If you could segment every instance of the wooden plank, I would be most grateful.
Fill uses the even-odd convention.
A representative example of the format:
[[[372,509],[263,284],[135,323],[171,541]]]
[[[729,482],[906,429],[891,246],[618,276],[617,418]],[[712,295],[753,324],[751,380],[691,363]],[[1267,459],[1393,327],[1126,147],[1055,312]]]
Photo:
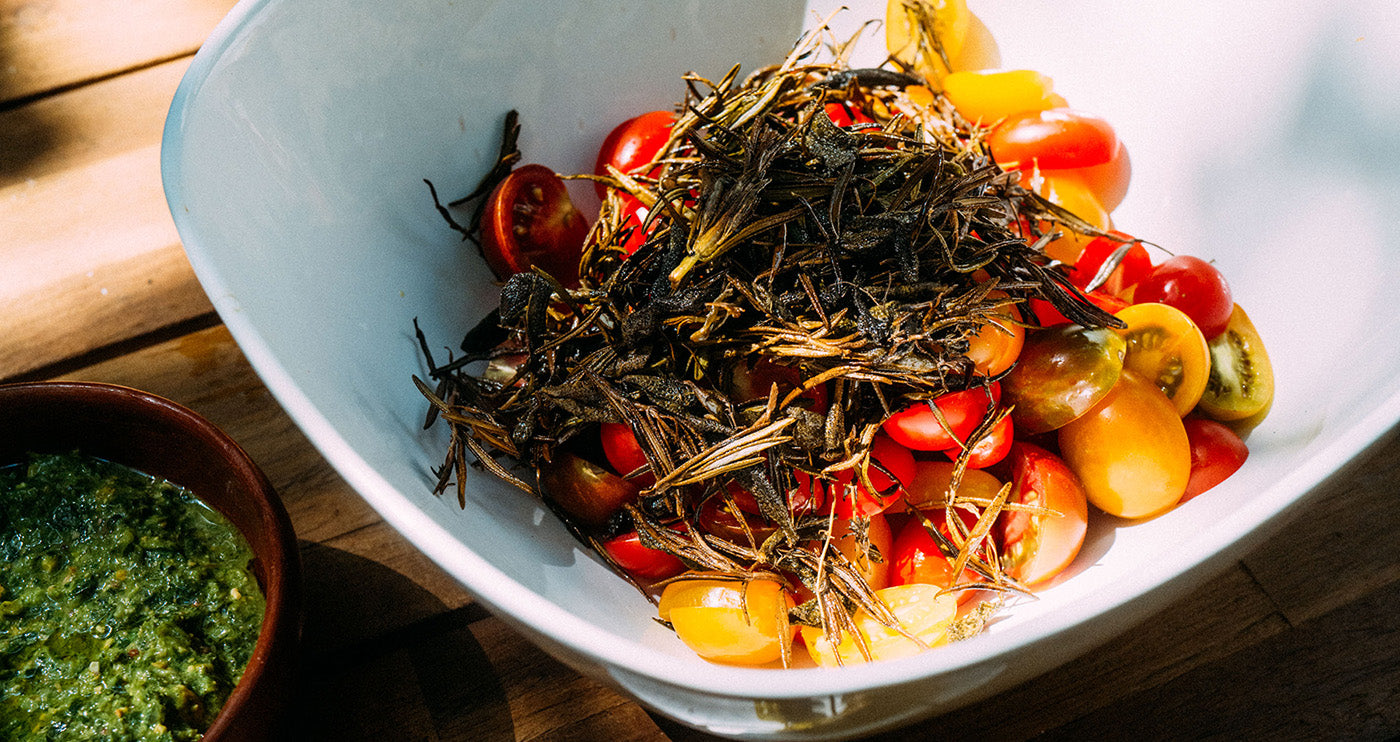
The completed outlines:
[[[160,140],[164,114],[188,61],[181,61],[159,66],[73,91],[0,115],[0,130],[15,132],[15,146],[0,149],[0,205],[0,277],[0,379],[17,375],[213,311],[185,256],[164,199],[159,168]]]
[[[0,0],[0,104],[30,97],[154,63],[192,54],[224,15],[235,5],[233,0]]]

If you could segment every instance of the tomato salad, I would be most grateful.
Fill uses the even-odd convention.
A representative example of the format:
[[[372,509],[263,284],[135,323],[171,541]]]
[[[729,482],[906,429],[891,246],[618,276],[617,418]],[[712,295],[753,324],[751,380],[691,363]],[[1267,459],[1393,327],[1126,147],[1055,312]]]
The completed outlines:
[[[562,178],[542,165],[517,166],[511,136],[477,221],[466,229],[504,283],[501,307],[466,336],[460,358],[438,367],[423,343],[434,384],[417,379],[434,412],[453,425],[452,445],[437,486],[463,488],[463,467],[473,463],[541,498],[583,542],[657,604],[658,616],[698,655],[719,663],[790,666],[803,652],[820,666],[902,657],[972,634],[1008,600],[1068,576],[1092,518],[1148,519],[1204,493],[1238,471],[1249,453],[1242,435],[1269,410],[1274,385],[1265,346],[1219,270],[1206,260],[1153,247],[1115,225],[1111,215],[1126,193],[1131,170],[1127,149],[1105,119],[1070,107],[1040,71],[1000,68],[994,40],[960,0],[890,0],[885,27],[890,64],[870,71],[811,61],[821,31],[806,38],[786,61],[741,80],[688,78],[689,95],[678,109],[645,112],[616,126],[600,149],[591,179],[604,205],[591,224],[570,201]]]

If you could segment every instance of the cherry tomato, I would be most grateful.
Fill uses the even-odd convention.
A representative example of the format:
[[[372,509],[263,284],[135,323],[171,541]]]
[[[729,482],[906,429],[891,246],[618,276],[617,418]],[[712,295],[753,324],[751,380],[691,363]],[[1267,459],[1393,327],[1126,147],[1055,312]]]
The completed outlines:
[[[1113,156],[1108,162],[1101,165],[1078,169],[1076,173],[1096,196],[1099,202],[1105,210],[1112,212],[1121,204],[1127,194],[1131,179],[1132,170],[1131,163],[1127,148],[1120,142]]]
[[[982,469],[995,465],[1004,459],[1011,449],[1014,435],[1014,426],[1011,416],[1007,414],[989,432],[974,443],[968,457],[966,466],[971,469]],[[956,461],[962,447],[956,447],[943,452]]]
[[[608,462],[615,472],[624,477],[649,463],[641,446],[630,427],[624,424],[611,422],[600,424],[600,437],[604,454]],[[648,472],[630,480],[640,488],[646,488],[656,481],[654,475]]]
[[[804,643],[813,659],[819,666],[828,667],[862,664],[868,661],[861,647],[869,651],[869,660],[880,661],[915,655],[928,648],[946,643],[948,629],[957,615],[957,601],[951,594],[940,594],[940,589],[932,585],[910,584],[877,589],[876,595],[895,615],[903,631],[891,629],[862,609],[858,610],[852,617],[860,639],[845,631],[835,647],[821,629],[803,625],[801,630]]]
[[[1028,302],[1037,322],[1043,327],[1050,327],[1055,325],[1066,324],[1071,322],[1052,305],[1043,299],[1033,298]],[[1087,292],[1086,296],[1092,303],[1110,314],[1115,314],[1128,305],[1126,301],[1118,297],[1100,290]]]
[[[897,443],[909,449],[923,451],[941,451],[960,446],[981,422],[989,407],[1000,395],[1000,384],[995,382],[988,388],[978,387],[942,395],[929,402],[917,402],[887,418],[883,425],[883,432]]]
[[[797,632],[788,621],[788,612],[793,606],[793,601],[787,590],[774,579],[735,580],[698,578],[681,580],[668,584],[663,590],[658,607],[659,618],[670,623],[681,641],[703,658],[716,662],[744,665],[766,664],[780,659]]]
[[[624,174],[638,174],[638,169],[652,161],[670,137],[671,128],[675,120],[675,114],[667,109],[645,113],[623,122],[613,129],[605,139],[599,151],[594,172],[598,175],[609,175],[608,164]],[[606,196],[607,187],[601,183],[594,182],[600,199]]]
[[[685,571],[685,566],[677,557],[665,551],[649,547],[643,544],[638,532],[634,530],[604,542],[604,548],[617,565],[644,582],[659,581],[679,574]]]
[[[545,496],[549,497],[564,510],[586,525],[597,526],[606,523],[609,517],[625,504],[635,500],[640,492],[636,486],[619,476],[574,454],[560,453],[551,461],[541,464],[539,471],[539,486]]]
[[[1187,501],[1221,483],[1237,472],[1248,458],[1248,449],[1244,441],[1227,426],[1219,422],[1205,418],[1190,416],[1183,420],[1191,450],[1191,473],[1182,502]]]
[[[944,509],[956,466],[951,462],[932,460],[916,462],[914,481],[906,487],[908,506],[921,510]],[[963,472],[956,494],[956,498],[985,502],[989,502],[997,496],[1003,483],[995,476],[983,470],[968,469]]]
[[[954,559],[945,554],[920,518],[911,518],[896,535],[892,548],[890,582],[895,585],[925,584],[947,589],[960,584],[964,585],[981,582],[985,579],[971,568],[965,567],[959,576],[954,574]],[[952,541],[944,509],[940,508],[923,513],[943,535]],[[959,507],[955,511],[963,521],[964,533],[976,525],[977,515]],[[964,589],[956,591],[956,601],[961,604],[972,598],[977,591]]]
[[[839,518],[866,517],[876,514],[902,500],[905,483],[912,482],[915,471],[915,461],[910,450],[883,435],[875,435],[871,445],[871,465],[868,471],[870,481],[879,492],[870,492],[864,484],[858,481],[856,472],[848,469],[834,474],[835,481],[826,486],[825,506]],[[853,498],[846,485],[854,480],[857,486]],[[798,472],[795,476],[801,489],[806,475]]]
[[[1043,508],[1049,512],[1004,510],[993,528],[1003,549],[1003,566],[1009,576],[1028,585],[1043,582],[1065,569],[1079,553],[1087,531],[1087,498],[1079,479],[1061,458],[1038,446],[1018,441],[1013,447],[1009,458],[1014,487],[1007,502]]]
[[[886,9],[886,44],[888,52],[906,67],[913,69],[933,82],[947,74],[948,68],[937,54],[928,54],[919,40],[922,36],[918,29],[920,19],[932,24],[931,31],[938,39],[946,56],[951,60],[959,58],[966,41],[973,18],[964,0],[935,0],[924,4],[928,14],[919,13],[903,0],[889,0]],[[979,39],[978,43],[986,43]]]
[[[1224,331],[1210,342],[1211,369],[1205,392],[1200,400],[1200,409],[1207,415],[1217,420],[1228,421],[1244,420],[1267,412],[1274,395],[1274,378],[1271,362],[1262,340],[1245,311],[1236,304]]]
[[[625,217],[620,228],[630,230],[621,245],[623,253],[630,256],[646,242],[649,233],[643,231],[643,227],[649,215],[649,209],[639,200],[630,194],[621,194],[622,204],[620,208]]]
[[[847,101],[827,102],[824,107],[829,118],[839,127],[848,127],[858,124],[869,124],[875,122],[861,108]]]
[[[1083,249],[1069,272],[1070,279],[1078,287],[1086,290],[1110,258],[1121,249],[1124,253],[1115,267],[1106,278],[1095,287],[1116,296],[1124,296],[1129,288],[1133,287],[1153,270],[1150,256],[1141,243],[1133,242],[1131,236],[1115,231],[1115,235],[1128,241],[1122,241],[1105,237],[1095,237]]]
[[[953,72],[943,79],[944,93],[964,119],[985,126],[991,126],[1016,114],[1052,108],[1058,101],[1053,95],[1053,81],[1043,74],[1030,70],[984,70]]]
[[[488,198],[481,221],[481,241],[484,257],[498,278],[504,279],[537,265],[565,286],[576,284],[582,249],[589,227],[583,215],[572,203],[562,180],[551,170],[541,165],[531,164],[518,167],[499,183]]]
[[[1086,414],[1060,428],[1058,435],[1061,454],[1079,479],[1090,502],[1108,514],[1126,518],[1143,518],[1161,513],[1176,504],[1184,493],[1190,475],[1190,447],[1181,419],[1172,404],[1158,388],[1125,368],[1113,389]]]
[[[777,526],[756,512],[751,512],[739,507],[731,507],[722,497],[711,497],[701,505],[697,519],[703,530],[734,543],[756,545],[760,544],[777,531]]]
[[[892,559],[893,536],[887,520],[881,513],[867,517],[864,543],[856,532],[853,520],[837,519],[833,524],[831,545],[840,550],[853,565],[873,590],[888,586]]]
[[[1020,362],[1003,380],[1003,387],[1009,404],[1013,405],[1013,416],[1017,430],[1022,433],[1037,434],[1057,429],[1086,413],[1108,395],[1121,375],[1126,348],[1124,337],[1113,330],[1065,324],[1051,327],[1028,336]]]
[[[997,376],[1011,367],[1018,358],[1024,342],[1025,330],[1021,323],[1021,312],[1014,306],[1008,306],[1002,311],[1007,317],[993,317],[986,322],[977,333],[969,338],[969,346],[965,355],[973,362],[978,374],[985,376]]]
[[[1135,303],[1156,302],[1177,307],[1193,320],[1208,340],[1212,340],[1224,331],[1230,319],[1234,304],[1229,286],[1223,274],[1211,264],[1195,256],[1179,255],[1165,260],[1137,284],[1133,295]]]
[[[986,139],[994,160],[1005,169],[1021,169],[1038,168],[1043,172],[1099,166],[1110,162],[1118,149],[1117,135],[1109,123],[1100,117],[1067,108],[1044,110],[1023,110],[1004,119],[993,128]]]
[[[748,401],[767,398],[773,385],[777,385],[780,402],[791,391],[801,385],[803,379],[797,369],[772,362],[765,358],[761,358],[752,364],[736,364],[730,382],[731,395],[737,400]],[[797,399],[805,401],[809,408],[820,413],[826,410],[828,395],[825,385],[818,385],[802,393]]]
[[[1194,323],[1180,310],[1164,304],[1144,303],[1126,307],[1116,315],[1127,324],[1126,337],[1127,345],[1124,366],[1157,386],[1172,402],[1179,415],[1185,415],[1194,408],[1205,390],[1210,370],[1210,355],[1206,340]]]

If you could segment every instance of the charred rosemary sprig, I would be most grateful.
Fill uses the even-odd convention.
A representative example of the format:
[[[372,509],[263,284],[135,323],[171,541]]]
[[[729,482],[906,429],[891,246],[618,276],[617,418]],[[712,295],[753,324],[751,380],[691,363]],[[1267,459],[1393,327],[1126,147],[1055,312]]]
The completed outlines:
[[[783,64],[739,81],[736,68],[718,82],[690,76],[685,103],[652,178],[615,173],[604,179],[613,190],[588,238],[577,288],[567,290],[542,272],[516,274],[503,286],[501,307],[463,342],[464,359],[513,359],[506,377],[466,374],[463,360],[434,367],[419,387],[454,433],[437,489],[448,488],[470,459],[550,503],[586,544],[627,527],[697,570],[734,576],[791,575],[817,596],[792,614],[795,620],[823,626],[836,643],[858,607],[894,626],[893,617],[842,552],[822,546],[831,536],[830,517],[804,510],[797,502],[803,481],[824,483],[834,497],[854,497],[858,486],[874,493],[872,441],[890,412],[942,394],[989,385],[966,354],[972,336],[1029,298],[1042,298],[1082,325],[1113,325],[1117,321],[1087,301],[1039,249],[1059,224],[1093,234],[1093,228],[1021,187],[993,163],[976,130],[960,120],[943,99],[923,88],[930,106],[911,103],[916,78],[887,70],[858,70],[810,60],[815,42],[809,39]],[[560,494],[537,484],[564,461],[587,455],[600,423],[625,424],[639,441],[648,465],[626,475],[645,484],[637,501],[618,510],[608,523],[588,522],[560,504]],[[990,502],[947,501],[946,506],[974,507],[982,515],[973,529],[946,536],[924,523],[952,560],[981,574],[980,588],[1015,590],[986,534],[1007,499],[1006,491]],[[628,256],[620,196],[624,191],[650,207],[642,246]],[[824,111],[828,103],[847,103],[871,115],[873,123],[842,129]],[[762,515],[752,523],[740,514],[735,489],[752,494]],[[716,512],[728,512],[736,527],[721,531],[704,522]],[[765,376],[780,383],[753,388]]]

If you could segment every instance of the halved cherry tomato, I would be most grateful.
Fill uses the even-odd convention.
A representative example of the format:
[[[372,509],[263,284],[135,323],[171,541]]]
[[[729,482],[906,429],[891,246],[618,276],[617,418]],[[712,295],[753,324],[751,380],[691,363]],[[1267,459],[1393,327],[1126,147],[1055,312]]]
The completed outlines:
[[[1126,146],[1120,141],[1114,156],[1106,163],[1101,165],[1078,169],[1076,173],[1096,196],[1099,202],[1105,210],[1112,212],[1122,203],[1129,189],[1132,171],[1131,161]]]
[[[734,580],[698,578],[681,580],[668,584],[663,591],[658,606],[659,618],[670,623],[681,641],[703,658],[717,662],[745,665],[765,664],[780,659],[796,634],[796,629],[788,621],[788,612],[793,606],[793,599],[782,585],[771,579]]]
[[[1206,340],[1194,323],[1179,309],[1160,303],[1139,303],[1125,308],[1115,315],[1127,324],[1126,336],[1127,346],[1124,365],[1158,387],[1172,402],[1179,415],[1184,416],[1194,408],[1205,390],[1210,371],[1210,354]]]
[[[504,279],[537,266],[566,286],[576,285],[583,244],[589,228],[584,216],[572,203],[562,180],[551,170],[541,165],[531,164],[518,167],[499,183],[488,198],[481,221],[481,241],[484,257],[498,278]]]
[[[1022,316],[1017,306],[1011,305],[998,312],[1007,315],[993,317],[983,325],[977,334],[970,337],[966,357],[973,361],[978,374],[989,377],[998,375],[1010,368],[1018,357],[1024,342],[1025,330],[1020,323]]]
[[[1202,412],[1215,419],[1225,421],[1244,420],[1268,411],[1274,396],[1274,378],[1271,361],[1260,335],[1243,309],[1235,305],[1225,330],[1209,343],[1211,358],[1211,373],[1199,405]]]
[[[1033,298],[1029,303],[1037,322],[1043,327],[1049,327],[1071,322],[1052,305],[1043,299]],[[1096,306],[1111,314],[1115,314],[1123,308],[1128,306],[1128,302],[1118,297],[1100,290],[1086,292],[1086,297]]]
[[[943,78],[944,94],[963,117],[973,123],[988,127],[1019,113],[1053,108],[1060,102],[1053,92],[1053,81],[1043,74],[1030,70],[982,70],[954,72]]]
[[[638,441],[630,427],[624,424],[611,422],[600,424],[600,438],[605,457],[616,473],[624,477],[649,463]],[[645,488],[655,482],[655,476],[648,472],[630,480],[640,488]]]
[[[1127,290],[1137,284],[1153,270],[1151,257],[1141,243],[1133,241],[1131,237],[1121,232],[1113,232],[1123,240],[1106,237],[1095,237],[1082,250],[1069,272],[1070,279],[1078,287],[1086,290],[1112,256],[1122,249],[1123,253],[1116,266],[1105,279],[1098,283],[1095,288],[1120,297],[1125,295]]]
[[[1086,168],[1105,164],[1111,161],[1118,149],[1117,135],[1110,124],[1101,117],[1068,108],[1057,108],[1044,110],[1022,109],[998,123],[988,135],[987,142],[995,161],[1005,169],[1024,169],[1039,168],[1042,172]]]
[[[659,581],[679,574],[685,571],[685,565],[675,556],[665,551],[649,547],[642,543],[640,536],[635,530],[605,541],[603,545],[608,554],[620,567],[644,582]]]
[[[982,469],[995,465],[1004,459],[1011,449],[1014,436],[1014,426],[1011,416],[1007,415],[997,422],[991,430],[974,443],[968,457],[966,466],[971,469]],[[962,448],[956,446],[943,452],[952,459],[956,460]]]
[[[1120,379],[1127,342],[1114,330],[1063,324],[1037,332],[1028,337],[1019,364],[1003,379],[1003,387],[1009,404],[1013,405],[1013,415],[1018,432],[1034,434],[1054,430],[1085,414],[1105,397]]]
[[[539,486],[543,493],[584,524],[596,526],[606,523],[610,516],[625,504],[635,500],[640,492],[634,484],[603,468],[571,453],[558,453],[552,461],[542,463],[539,468]]]
[[[918,5],[907,3],[903,0],[889,0],[886,7],[886,44],[888,52],[908,68],[912,68],[934,82],[948,73],[948,68],[937,54],[930,54],[918,41],[923,35],[916,26],[922,20],[932,25],[930,31],[937,37],[945,55],[951,60],[958,58],[966,41],[972,19],[965,0],[934,0],[926,4],[927,13],[919,12]]]
[[[837,519],[833,524],[831,545],[841,551],[861,575],[872,589],[880,589],[889,585],[893,550],[893,536],[887,520],[882,513],[868,516],[865,522],[865,535],[864,542],[857,534],[853,520]]]
[[[1176,504],[1184,493],[1190,474],[1190,447],[1181,419],[1172,404],[1158,388],[1125,368],[1118,382],[1108,394],[1084,415],[1060,428],[1058,436],[1062,456],[1079,479],[1090,502],[1108,514],[1128,518],[1141,518],[1159,514]]]
[[[876,591],[876,596],[891,609],[903,630],[890,629],[861,608],[852,617],[860,636],[859,640],[846,631],[835,648],[822,629],[806,626],[801,627],[803,641],[814,661],[822,667],[862,664],[868,661],[861,648],[868,650],[869,660],[880,661],[915,655],[928,648],[946,643],[948,629],[957,614],[957,601],[951,594],[940,594],[940,589],[932,585],[910,584],[890,587]]]
[[[868,471],[870,481],[879,492],[871,492],[859,480],[855,471],[849,469],[837,472],[833,481],[826,485],[825,507],[839,518],[866,517],[879,513],[902,500],[906,483],[912,482],[915,472],[915,461],[910,450],[883,435],[875,435],[871,445],[871,464]],[[795,476],[801,489],[807,476],[799,471]],[[856,482],[854,497],[850,493],[847,483]]]
[[[981,422],[988,409],[1000,397],[1000,383],[994,382],[988,388],[978,387],[942,395],[929,402],[917,402],[887,418],[883,425],[883,432],[897,443],[909,449],[923,451],[940,451],[960,446]]]
[[[1179,255],[1164,260],[1137,284],[1133,297],[1135,303],[1156,302],[1177,307],[1193,320],[1208,340],[1212,340],[1224,331],[1230,319],[1234,304],[1229,286],[1223,274],[1211,264],[1195,256]]]
[[[605,139],[599,151],[594,172],[598,175],[608,175],[608,164],[625,174],[637,174],[637,169],[653,161],[670,136],[670,131],[675,119],[675,114],[667,109],[645,113],[623,122],[613,129]],[[600,198],[606,197],[607,187],[595,181],[595,187]]]
[[[1003,566],[1009,576],[1031,586],[1057,575],[1073,561],[1082,546],[1087,530],[1087,498],[1079,479],[1061,458],[1038,446],[1018,441],[1013,447],[1009,457],[1014,487],[1007,502],[1043,508],[1048,512],[1003,510],[994,529],[1003,550]]]
[[[981,582],[985,579],[972,568],[965,567],[960,574],[955,576],[953,559],[946,555],[939,544],[926,528],[921,518],[910,518],[896,535],[892,546],[890,581],[893,585],[928,584],[942,589]],[[940,509],[924,511],[924,515],[937,527],[940,533],[954,544],[946,518],[946,510]],[[964,508],[958,508],[954,511],[963,522],[963,533],[970,531],[976,523],[977,515]],[[957,603],[964,603],[979,591],[963,589],[955,592]]]
[[[1248,458],[1248,448],[1244,441],[1229,427],[1217,421],[1190,415],[1183,422],[1191,448],[1191,474],[1181,502],[1187,501],[1223,482],[1239,470]]]

